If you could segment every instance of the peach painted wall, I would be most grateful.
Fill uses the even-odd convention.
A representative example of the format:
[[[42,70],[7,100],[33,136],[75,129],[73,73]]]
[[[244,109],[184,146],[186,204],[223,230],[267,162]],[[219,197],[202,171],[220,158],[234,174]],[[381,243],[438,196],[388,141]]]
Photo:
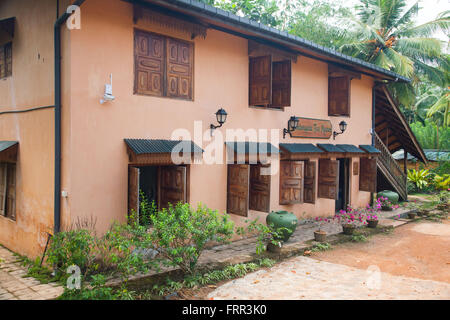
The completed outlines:
[[[65,125],[64,134],[70,161],[65,157],[63,165],[64,188],[69,194],[63,214],[71,218],[96,216],[98,231],[104,231],[113,220],[125,221],[127,207],[127,169],[128,159],[123,138],[170,139],[173,129],[187,128],[194,137],[194,121],[201,121],[205,132],[215,120],[214,112],[220,107],[224,107],[229,115],[224,127],[217,130],[225,134],[225,129],[242,128],[256,128],[277,129],[281,132],[291,115],[324,119],[330,119],[335,129],[343,118],[327,116],[327,93],[328,89],[327,64],[300,56],[292,71],[292,105],[283,112],[248,108],[248,63],[247,40],[214,30],[209,30],[206,38],[195,38],[194,101],[187,101],[145,96],[133,95],[133,28],[168,34],[177,37],[187,38],[186,34],[176,34],[151,25],[133,25],[131,4],[121,1],[89,0],[82,6],[82,29],[70,31],[71,90],[70,103],[70,126]],[[289,137],[282,142],[370,144],[372,91],[373,79],[363,76],[361,80],[352,80],[351,117],[345,119],[348,124],[347,132],[334,140],[295,139]],[[226,165],[192,165],[191,170],[190,201],[194,205],[201,202],[224,213],[226,207]],[[334,200],[318,199],[315,205],[308,204],[288,206],[278,206],[279,174],[272,176],[271,193],[271,210],[283,209],[294,211],[299,217],[305,211],[308,216],[329,215],[334,212]],[[358,192],[358,176],[352,176],[351,205],[365,205],[369,200],[369,192]],[[99,102],[111,72],[113,76],[113,92],[116,101],[101,105]],[[266,213],[250,211],[249,216],[265,218]],[[232,215],[233,219],[240,223],[245,219]]]
[[[32,257],[42,254],[47,238],[46,231],[53,231],[53,186],[54,168],[53,164],[54,152],[54,113],[52,108],[25,113],[7,114],[0,115],[0,140],[10,140],[19,141],[17,164],[16,209],[16,222],[0,215],[0,243],[14,251]],[[0,20],[11,17],[16,17],[16,25],[12,48],[13,56],[12,76],[5,79],[0,79],[0,113],[4,111],[14,111],[44,106],[53,105],[53,24],[56,19],[56,2],[52,0],[33,1],[25,0],[2,0],[0,4]]]

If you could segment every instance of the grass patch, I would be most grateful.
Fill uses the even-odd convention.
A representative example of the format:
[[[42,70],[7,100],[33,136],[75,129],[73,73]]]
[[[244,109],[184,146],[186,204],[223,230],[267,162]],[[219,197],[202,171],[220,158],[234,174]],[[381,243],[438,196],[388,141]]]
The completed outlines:
[[[40,266],[40,259],[38,256],[34,261],[25,256],[22,256],[14,252],[13,254],[21,264],[23,266],[27,268],[27,274],[23,276],[24,278],[28,277],[32,277],[39,281],[43,284],[46,284],[52,282],[57,282],[60,280],[52,275],[52,270],[44,266]]]
[[[331,244],[327,243],[319,243],[315,245],[314,246],[311,250],[313,252],[318,252],[330,250],[332,248]]]
[[[367,242],[368,240],[368,239],[365,235],[361,234],[355,234],[351,236],[351,241],[354,242]]]

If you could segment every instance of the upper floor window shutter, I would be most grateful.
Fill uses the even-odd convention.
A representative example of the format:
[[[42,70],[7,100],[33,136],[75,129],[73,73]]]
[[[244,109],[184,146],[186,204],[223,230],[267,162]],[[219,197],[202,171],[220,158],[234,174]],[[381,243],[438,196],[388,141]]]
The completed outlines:
[[[328,116],[350,116],[350,96],[351,80],[350,76],[341,76],[339,77],[329,77],[328,100]]]
[[[243,216],[248,216],[249,202],[249,165],[245,164],[229,164],[227,167],[228,171],[227,184],[227,212],[232,213]]]
[[[272,59],[271,54],[267,56],[255,57],[250,57],[249,64],[249,105],[254,106],[267,106],[272,104]]]
[[[177,97],[187,99],[193,99],[193,45],[189,42],[167,38],[167,97]]]
[[[288,204],[303,203],[304,187],[304,161],[280,161],[280,181],[279,200],[279,204]]]
[[[337,199],[338,193],[339,171],[339,163],[337,160],[321,159],[319,161],[318,190],[318,197],[321,198],[333,199]]]
[[[314,161],[309,161],[305,162],[305,167],[304,188],[304,202],[306,203],[310,203],[314,204],[315,203],[316,193],[316,162]]]
[[[135,36],[135,93],[156,96],[164,96],[164,87],[163,87],[165,71],[165,51],[164,38],[160,36],[151,33],[136,31]]]
[[[249,209],[253,210],[265,212],[270,212],[270,175],[261,175],[261,168],[270,166],[268,165],[257,164],[259,165],[250,165],[250,198]]]
[[[360,158],[360,169],[359,186],[359,190],[363,191],[372,192],[376,192],[377,174],[377,166],[376,159]]]
[[[272,94],[272,106],[277,107],[286,107],[291,105],[291,61],[286,59],[285,61],[275,62],[273,63]]]

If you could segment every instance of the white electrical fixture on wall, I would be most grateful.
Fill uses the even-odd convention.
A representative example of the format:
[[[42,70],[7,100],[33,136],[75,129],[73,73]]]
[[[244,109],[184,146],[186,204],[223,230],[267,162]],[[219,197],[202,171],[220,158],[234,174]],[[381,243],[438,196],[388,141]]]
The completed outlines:
[[[101,104],[105,104],[104,103],[109,101],[113,101],[115,98],[112,93],[112,74],[110,74],[110,84],[105,84],[105,92],[102,99],[100,101]]]

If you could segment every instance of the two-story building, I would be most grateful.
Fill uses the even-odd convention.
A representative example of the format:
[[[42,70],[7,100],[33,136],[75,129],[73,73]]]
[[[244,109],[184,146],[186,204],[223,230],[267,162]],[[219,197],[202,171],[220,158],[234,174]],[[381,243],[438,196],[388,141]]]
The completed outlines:
[[[49,234],[68,227],[79,219],[94,219],[97,232],[104,232],[114,220],[125,222],[131,209],[139,211],[140,191],[160,208],[179,201],[188,202],[195,206],[200,202],[220,212],[227,212],[239,226],[249,219],[259,218],[262,222],[271,210],[288,210],[300,217],[329,216],[348,205],[365,207],[378,187],[387,184],[406,197],[405,175],[389,154],[401,148],[425,161],[422,150],[385,86],[388,81],[410,81],[397,74],[286,33],[192,0],[167,1],[69,0],[3,0],[0,4],[0,243],[15,251],[32,256],[42,255]],[[226,111],[226,121],[219,126],[216,120],[225,115],[220,109]],[[183,152],[181,160],[176,157],[180,148]]]

